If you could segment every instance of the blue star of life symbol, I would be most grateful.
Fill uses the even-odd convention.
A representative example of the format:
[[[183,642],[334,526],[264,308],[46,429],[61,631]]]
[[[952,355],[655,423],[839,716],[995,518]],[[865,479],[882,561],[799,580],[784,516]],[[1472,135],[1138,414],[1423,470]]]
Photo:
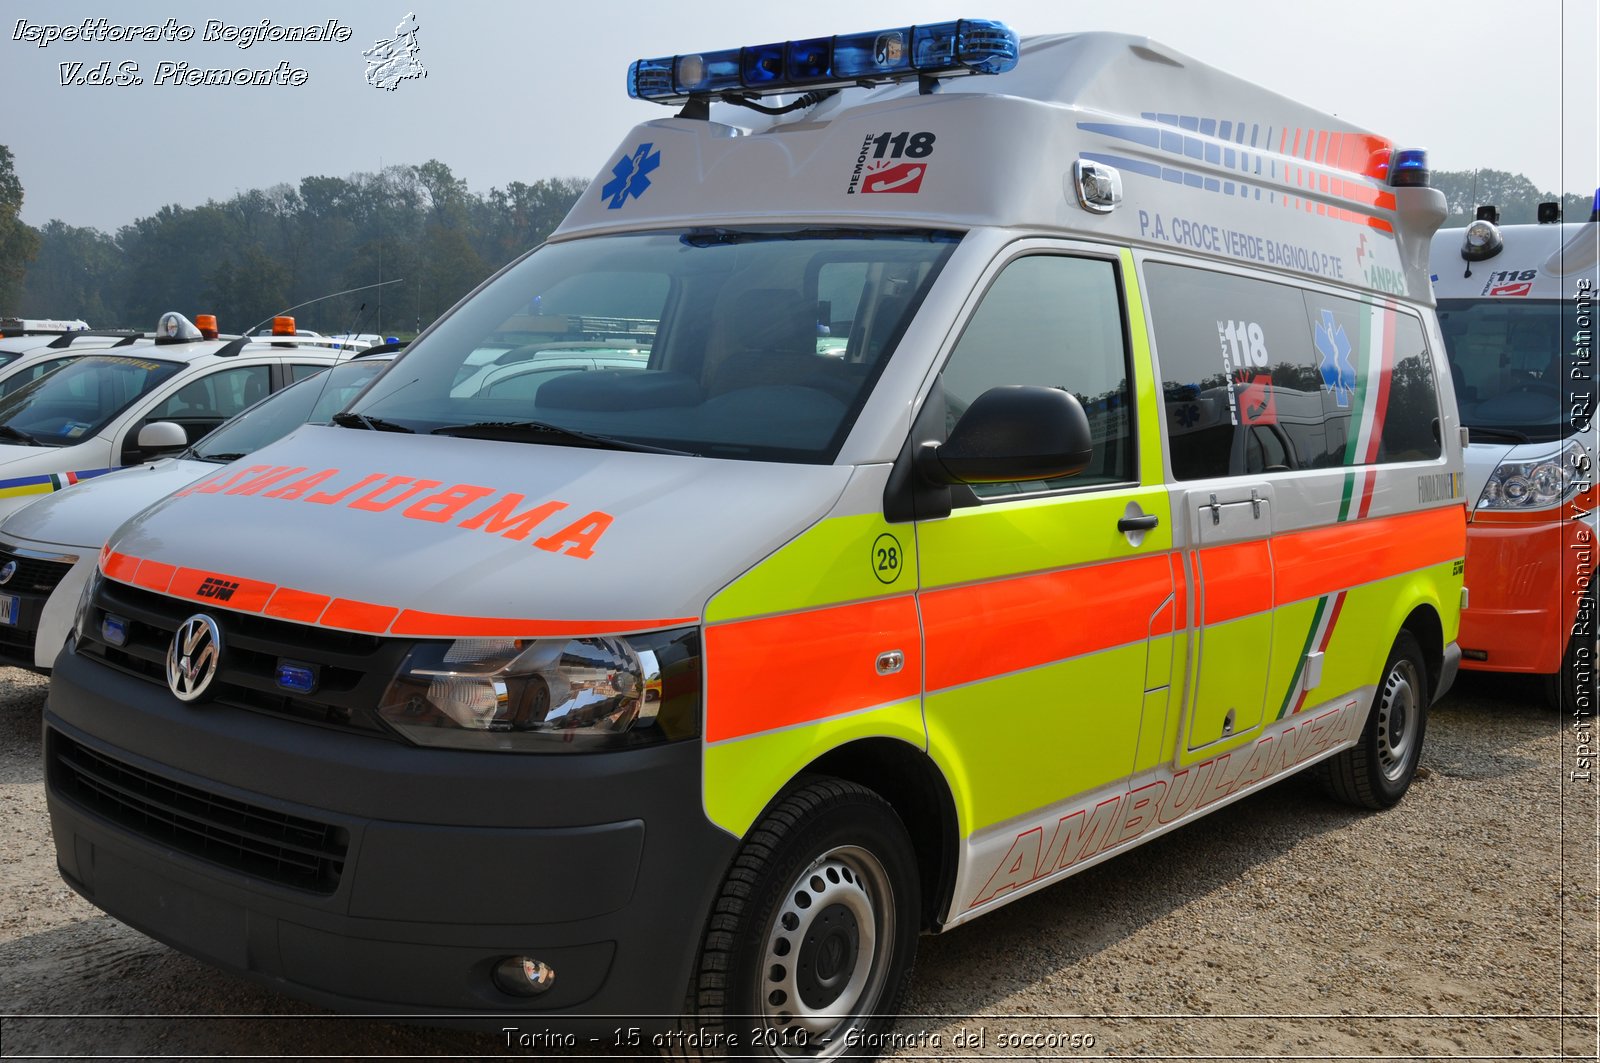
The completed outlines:
[[[1333,392],[1338,407],[1348,407],[1357,382],[1357,374],[1351,359],[1352,348],[1343,327],[1336,322],[1331,311],[1321,310],[1321,322],[1315,327],[1315,345],[1319,353],[1319,371],[1326,386]]]
[[[621,157],[612,169],[613,179],[602,186],[601,195],[609,200],[607,204],[608,209],[617,209],[624,205],[630,195],[637,200],[650,186],[651,182],[648,175],[660,165],[660,151],[652,151],[653,142],[644,142],[632,154]]]
[[[1175,418],[1179,425],[1186,428],[1195,426],[1199,419],[1199,410],[1196,404],[1184,404],[1177,410]]]

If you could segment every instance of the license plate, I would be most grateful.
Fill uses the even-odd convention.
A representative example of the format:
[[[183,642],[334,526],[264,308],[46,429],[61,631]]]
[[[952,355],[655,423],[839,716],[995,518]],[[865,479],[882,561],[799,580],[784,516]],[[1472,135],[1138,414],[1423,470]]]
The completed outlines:
[[[0,622],[14,627],[18,622],[20,600],[16,595],[0,594]]]

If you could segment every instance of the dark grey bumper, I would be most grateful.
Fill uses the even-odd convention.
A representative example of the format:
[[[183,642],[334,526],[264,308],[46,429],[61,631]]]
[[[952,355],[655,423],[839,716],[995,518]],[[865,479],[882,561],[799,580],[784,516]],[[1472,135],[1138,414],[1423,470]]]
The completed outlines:
[[[588,1026],[609,1031],[618,1016],[668,1016],[680,1010],[709,907],[737,841],[705,820],[701,805],[699,745],[690,741],[627,752],[537,756],[431,750],[218,706],[184,707],[162,688],[79,657],[68,650],[57,662],[44,721],[47,790],[59,864],[66,880],[106,912],[184,952],[325,1007],[368,1014],[527,1015],[529,1023]],[[324,874],[314,882],[275,881],[260,853],[232,853],[187,825],[147,827],[123,805],[136,800],[160,800],[163,808],[224,807],[223,822],[281,824],[292,856],[307,822],[343,854],[321,859]],[[506,994],[490,978],[496,964],[513,955],[532,955],[557,971],[553,989],[532,999]]]

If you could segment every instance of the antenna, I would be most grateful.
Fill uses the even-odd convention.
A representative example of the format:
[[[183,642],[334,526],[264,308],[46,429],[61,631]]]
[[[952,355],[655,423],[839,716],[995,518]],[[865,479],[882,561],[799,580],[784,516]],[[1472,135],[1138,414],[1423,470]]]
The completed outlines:
[[[240,336],[218,351],[218,356],[228,357],[237,355],[251,339],[256,330],[271,321],[274,317],[285,315],[302,307],[340,296],[381,287],[388,284],[399,283],[404,278],[396,278],[389,281],[382,281],[375,284],[361,286],[317,297],[278,311],[249,328]]]

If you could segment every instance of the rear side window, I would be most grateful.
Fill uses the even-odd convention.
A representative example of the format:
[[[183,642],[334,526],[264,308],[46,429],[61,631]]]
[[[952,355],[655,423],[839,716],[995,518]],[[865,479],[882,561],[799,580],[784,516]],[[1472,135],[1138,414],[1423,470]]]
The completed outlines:
[[[1439,454],[1437,392],[1420,323],[1412,316],[1366,302],[1305,291],[1289,285],[1165,264],[1150,264],[1146,273],[1158,352],[1173,473],[1179,480],[1437,458]]]

